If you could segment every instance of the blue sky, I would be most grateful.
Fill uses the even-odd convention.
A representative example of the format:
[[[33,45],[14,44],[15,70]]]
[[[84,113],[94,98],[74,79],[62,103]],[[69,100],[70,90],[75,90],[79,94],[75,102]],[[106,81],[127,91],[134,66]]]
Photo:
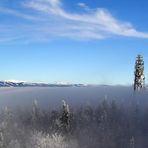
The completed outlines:
[[[148,23],[147,8],[148,2],[144,0],[126,0],[122,1],[116,0],[47,0],[0,0],[0,58],[1,59],[0,66],[1,70],[0,75],[0,80],[19,80],[39,82],[48,82],[52,83],[57,82],[83,83],[96,84],[133,84],[133,77],[135,58],[139,53],[143,55],[145,62],[145,71],[146,79],[148,76],[148,28],[147,30]]]

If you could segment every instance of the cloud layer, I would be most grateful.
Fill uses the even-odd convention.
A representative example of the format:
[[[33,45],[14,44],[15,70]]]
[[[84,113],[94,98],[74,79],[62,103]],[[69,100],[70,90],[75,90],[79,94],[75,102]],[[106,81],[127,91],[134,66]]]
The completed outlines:
[[[63,6],[62,0],[29,0],[23,3],[23,9],[24,9],[32,11],[34,13],[26,14],[16,10],[12,10],[4,8],[0,8],[0,12],[22,18],[31,21],[26,24],[22,24],[22,28],[24,33],[24,37],[29,38],[31,38],[30,39],[34,37],[35,40],[39,38],[36,37],[37,33],[43,40],[48,40],[54,37],[65,37],[75,39],[85,40],[102,39],[117,36],[131,37],[144,38],[148,38],[148,33],[138,31],[130,22],[127,22],[121,21],[117,19],[106,9],[96,8],[95,10],[91,9],[84,3],[78,3],[77,5],[83,9],[83,13],[77,13],[79,12],[72,13],[65,10]],[[14,32],[13,31],[12,36]],[[27,33],[24,32],[29,32]]]

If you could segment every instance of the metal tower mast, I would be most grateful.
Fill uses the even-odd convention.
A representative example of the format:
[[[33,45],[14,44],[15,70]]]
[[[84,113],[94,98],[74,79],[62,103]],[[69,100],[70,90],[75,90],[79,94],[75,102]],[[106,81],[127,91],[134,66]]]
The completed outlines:
[[[145,83],[144,68],[144,61],[142,56],[140,55],[138,55],[136,59],[135,66],[135,71],[134,75],[135,73],[134,86],[134,90],[139,90],[145,87]]]

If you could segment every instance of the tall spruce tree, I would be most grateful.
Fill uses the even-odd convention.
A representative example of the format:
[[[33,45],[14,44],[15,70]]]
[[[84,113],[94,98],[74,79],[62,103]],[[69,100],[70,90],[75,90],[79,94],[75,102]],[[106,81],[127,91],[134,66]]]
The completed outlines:
[[[142,56],[140,55],[138,55],[136,59],[135,66],[135,71],[134,76],[135,74],[134,85],[134,90],[139,90],[145,87],[145,83],[144,68],[144,61]]]

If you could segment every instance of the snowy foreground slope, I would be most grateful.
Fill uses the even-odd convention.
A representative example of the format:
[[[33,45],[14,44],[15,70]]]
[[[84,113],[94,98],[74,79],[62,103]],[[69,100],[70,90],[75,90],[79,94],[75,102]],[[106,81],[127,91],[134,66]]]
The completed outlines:
[[[148,108],[147,91],[133,93],[132,88],[128,87],[118,87],[100,86],[102,87],[66,88],[28,88],[1,88],[0,93],[1,103],[3,103],[0,112],[0,148],[147,148],[148,144],[147,137],[148,139]],[[62,101],[64,97],[69,106],[67,110],[66,104],[66,111],[63,107]],[[20,102],[15,107],[11,107],[11,103],[17,103],[18,100]],[[27,105],[24,104],[26,100],[30,106],[28,110]],[[45,100],[48,105],[44,107]],[[18,97],[17,101],[13,102],[17,96]],[[32,97],[32,100],[26,99]],[[54,102],[57,97],[57,103]],[[91,97],[91,99],[87,98]],[[50,99],[47,98],[54,98]]]

